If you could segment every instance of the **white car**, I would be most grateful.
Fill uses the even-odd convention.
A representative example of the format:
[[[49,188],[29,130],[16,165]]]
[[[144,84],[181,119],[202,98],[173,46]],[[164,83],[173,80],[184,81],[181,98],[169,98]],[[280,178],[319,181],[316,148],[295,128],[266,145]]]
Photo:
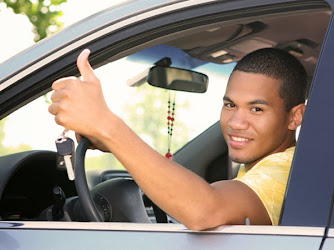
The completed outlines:
[[[0,249],[264,249],[334,249],[333,210],[334,167],[333,162],[334,149],[333,82],[334,48],[334,21],[332,17],[333,0],[228,0],[152,1],[129,1],[91,16],[36,44],[0,65],[0,118],[6,121],[6,131],[13,131],[22,137],[34,136],[37,146],[23,147],[16,152],[3,154],[0,159]],[[247,53],[263,47],[276,47],[288,51],[301,61],[308,73],[310,90],[305,117],[299,136],[279,226],[261,226],[245,225],[223,226],[207,231],[190,231],[151,202],[112,155],[87,151],[86,162],[85,155],[88,144],[79,144],[76,154],[75,181],[69,180],[67,172],[57,164],[55,140],[62,131],[47,112],[49,94],[54,80],[71,75],[80,76],[75,62],[78,55],[85,47],[91,50],[90,61],[101,80],[108,104],[145,140],[160,152],[165,154],[169,145],[174,153],[174,160],[210,182],[233,178],[237,170],[228,157],[228,150],[223,138],[218,120],[227,79],[236,62]],[[182,78],[179,73],[174,86],[157,84],[154,76],[158,77],[160,83],[168,78],[161,76],[171,70],[189,74],[192,78]],[[167,126],[168,101],[170,110],[175,102],[175,124]],[[168,137],[167,131],[173,128],[173,136]],[[54,148],[43,145],[47,140]],[[35,127],[41,132],[34,135]]]

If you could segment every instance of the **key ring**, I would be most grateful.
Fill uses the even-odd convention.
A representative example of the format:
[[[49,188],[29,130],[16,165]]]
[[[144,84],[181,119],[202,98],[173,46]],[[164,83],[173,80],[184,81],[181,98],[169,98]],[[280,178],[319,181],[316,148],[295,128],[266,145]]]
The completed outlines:
[[[68,135],[67,134],[68,130],[65,128],[61,134],[57,137],[57,140],[56,138],[57,143],[61,143],[67,140],[68,139]]]

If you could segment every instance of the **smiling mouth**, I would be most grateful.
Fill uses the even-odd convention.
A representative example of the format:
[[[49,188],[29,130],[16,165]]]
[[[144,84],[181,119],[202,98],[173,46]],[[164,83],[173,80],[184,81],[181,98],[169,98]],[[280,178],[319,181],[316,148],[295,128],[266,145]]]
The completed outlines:
[[[250,143],[251,143],[252,139],[247,138],[243,137],[234,136],[230,135],[229,145],[233,148],[236,149],[241,149],[245,147]]]
[[[251,140],[246,138],[240,137],[231,136],[231,138],[233,141],[242,142],[246,142]]]

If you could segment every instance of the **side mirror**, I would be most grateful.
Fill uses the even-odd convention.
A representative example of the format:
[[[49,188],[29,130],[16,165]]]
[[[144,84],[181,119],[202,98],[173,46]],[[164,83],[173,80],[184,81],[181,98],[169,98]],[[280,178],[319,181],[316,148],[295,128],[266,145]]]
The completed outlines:
[[[150,85],[162,88],[167,89],[182,91],[200,93],[205,93],[208,87],[208,76],[204,74],[194,71],[176,68],[157,66],[155,66],[150,69],[148,74],[147,81]]]

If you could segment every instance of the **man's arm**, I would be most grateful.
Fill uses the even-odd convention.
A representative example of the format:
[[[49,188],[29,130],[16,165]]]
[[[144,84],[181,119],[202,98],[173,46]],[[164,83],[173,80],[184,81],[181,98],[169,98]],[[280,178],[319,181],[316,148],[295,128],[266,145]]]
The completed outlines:
[[[143,141],[118,117],[110,111],[105,102],[99,81],[95,75],[88,61],[89,51],[85,50],[80,55],[77,62],[83,81],[72,77],[60,79],[53,84],[54,93],[51,98],[53,103],[49,108],[50,113],[54,114],[57,123],[90,139],[95,146],[103,150],[112,152],[129,172],[141,188],[158,206],[190,229],[200,230],[214,227],[224,224],[244,224],[245,218],[250,218],[252,224],[271,224],[269,217],[264,206],[256,194],[246,185],[238,181],[221,181],[211,185],[195,174],[161,155]]]

